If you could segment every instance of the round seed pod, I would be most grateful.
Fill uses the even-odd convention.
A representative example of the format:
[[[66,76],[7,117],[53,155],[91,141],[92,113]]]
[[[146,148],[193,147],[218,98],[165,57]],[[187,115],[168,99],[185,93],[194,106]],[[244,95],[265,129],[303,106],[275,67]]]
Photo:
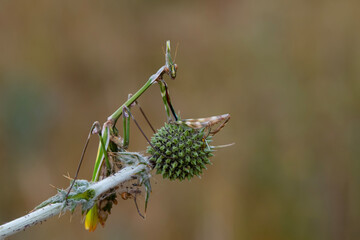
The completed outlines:
[[[206,169],[206,165],[211,163],[208,158],[212,156],[213,149],[208,145],[211,141],[211,136],[205,136],[204,129],[197,130],[184,125],[181,125],[173,123],[169,123],[157,131],[153,136],[151,140],[152,146],[148,147],[147,152],[152,155],[149,161],[154,164],[158,174],[162,174],[163,178],[168,178],[171,180],[179,179],[181,181],[187,178],[189,180],[194,176],[200,176],[203,169]]]

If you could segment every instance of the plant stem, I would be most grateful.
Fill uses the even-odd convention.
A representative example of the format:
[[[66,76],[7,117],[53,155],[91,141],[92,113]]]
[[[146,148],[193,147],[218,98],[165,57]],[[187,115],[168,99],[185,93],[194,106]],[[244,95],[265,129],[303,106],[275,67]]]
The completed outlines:
[[[18,232],[26,229],[44,221],[54,216],[58,215],[62,212],[69,210],[69,209],[66,205],[65,197],[62,202],[49,204],[30,213],[26,215],[12,221],[4,224],[0,226],[0,239],[3,239]],[[125,167],[116,173],[98,182],[91,184],[86,191],[91,189],[95,191],[95,195],[91,200],[96,200],[99,196],[113,188],[118,185],[122,183],[132,179],[132,177],[140,172],[149,170],[147,166],[143,164],[140,164],[136,166]]]
[[[7,223],[0,226],[0,239],[4,239],[4,238],[14,234],[25,229],[33,226],[47,219],[56,215],[60,214],[61,211],[63,207],[63,203],[53,203],[55,204],[50,204],[40,209]]]

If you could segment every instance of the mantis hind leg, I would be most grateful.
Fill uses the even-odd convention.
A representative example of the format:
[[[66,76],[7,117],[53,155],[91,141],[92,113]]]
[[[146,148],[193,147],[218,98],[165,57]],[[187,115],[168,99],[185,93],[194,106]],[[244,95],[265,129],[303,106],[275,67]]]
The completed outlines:
[[[220,131],[227,123],[230,119],[230,115],[228,114],[224,114],[226,115],[222,115],[220,116],[224,116],[224,117],[220,119],[220,123],[223,119],[223,122],[214,130],[209,132],[209,134],[214,135]]]
[[[80,170],[86,150],[87,150],[88,144],[90,140],[92,134],[100,134],[101,130],[101,127],[99,122],[97,121],[93,123],[92,127],[91,127],[86,141],[82,152],[80,160],[78,164],[78,165],[74,178],[68,191],[65,198],[67,199],[70,192],[73,187],[78,176],[78,174]]]
[[[175,121],[178,121],[178,117],[171,103],[171,101],[167,85],[165,81],[161,80],[162,81],[159,81],[160,90],[161,92],[162,98],[167,116],[168,123],[169,122],[172,120],[171,115],[172,113],[173,116]],[[169,113],[171,112],[171,114]]]
[[[230,115],[228,114],[224,114],[222,115],[209,117],[207,118],[189,119],[185,119],[176,121],[177,124],[183,124],[191,128],[196,129],[200,129],[205,128],[209,130],[208,134],[210,135],[214,135],[220,131],[227,123],[230,119]],[[211,130],[211,127],[218,124],[220,124],[215,130]]]

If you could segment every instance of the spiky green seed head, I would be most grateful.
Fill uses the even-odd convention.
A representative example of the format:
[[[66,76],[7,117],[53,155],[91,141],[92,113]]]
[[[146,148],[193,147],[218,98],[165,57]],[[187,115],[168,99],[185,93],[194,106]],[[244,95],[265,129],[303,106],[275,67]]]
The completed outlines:
[[[212,157],[212,150],[208,144],[211,140],[211,136],[205,136],[204,129],[196,130],[184,125],[170,123],[159,129],[153,136],[151,140],[152,146],[148,147],[147,152],[152,155],[150,161],[154,163],[157,174],[162,174],[163,178],[168,178],[171,180],[179,179],[181,181],[186,179],[190,180],[193,176],[200,176],[203,169],[207,169],[205,165],[210,164],[209,157]]]

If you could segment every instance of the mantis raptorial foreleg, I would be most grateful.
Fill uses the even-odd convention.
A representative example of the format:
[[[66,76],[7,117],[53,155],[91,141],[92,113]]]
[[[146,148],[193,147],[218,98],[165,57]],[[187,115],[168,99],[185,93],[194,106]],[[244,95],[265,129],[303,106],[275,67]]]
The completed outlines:
[[[171,117],[170,110],[173,115],[175,121],[176,121],[178,120],[178,116],[177,116],[173,107],[171,103],[170,97],[168,89],[166,82],[162,79],[160,79],[159,84],[162,97],[165,108],[166,113],[168,122],[171,121]],[[165,67],[171,79],[175,79],[176,78],[177,68],[177,64],[174,63],[171,57],[170,52],[170,41],[167,41],[166,45],[165,62]]]
[[[167,85],[165,81],[161,80],[159,83],[161,93],[163,102],[165,107],[165,109],[167,116],[167,120],[169,123],[172,119],[171,116],[172,113],[173,116],[175,121],[179,120],[178,119],[178,116],[177,116],[173,107],[171,103],[170,97]],[[171,114],[170,115],[170,110],[171,112]]]
[[[127,149],[129,144],[130,132],[130,117],[127,113],[124,106],[123,111],[123,115],[122,113],[123,119],[123,136],[124,134],[122,148],[125,149]],[[130,104],[129,108],[135,104],[136,101],[134,101],[134,103]],[[129,100],[133,94],[129,94],[128,97]]]
[[[155,134],[155,130],[151,124],[145,113],[138,102],[139,101],[134,101],[129,107],[125,106],[124,105],[123,112],[123,122],[124,136],[123,141],[122,148],[126,150],[128,148],[130,135],[130,107],[137,106],[145,119],[152,130]],[[132,94],[130,94],[129,93],[128,98],[129,100],[132,96]],[[132,116],[131,117],[131,118],[135,119]],[[139,128],[141,127],[139,126],[138,126]]]

